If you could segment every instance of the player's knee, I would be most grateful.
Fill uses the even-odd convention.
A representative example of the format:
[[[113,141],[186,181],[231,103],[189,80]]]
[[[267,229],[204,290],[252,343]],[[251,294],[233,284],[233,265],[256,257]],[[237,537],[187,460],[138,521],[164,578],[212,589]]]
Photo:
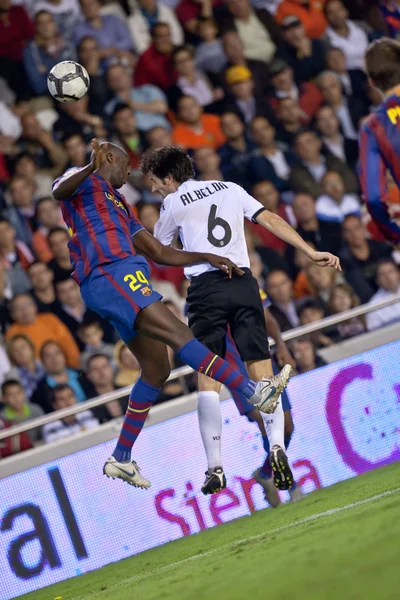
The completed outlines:
[[[147,383],[155,387],[160,388],[164,385],[168,378],[170,374],[171,370],[169,364],[165,364],[157,365],[157,368],[153,367],[149,368],[143,367],[141,375],[141,379]]]

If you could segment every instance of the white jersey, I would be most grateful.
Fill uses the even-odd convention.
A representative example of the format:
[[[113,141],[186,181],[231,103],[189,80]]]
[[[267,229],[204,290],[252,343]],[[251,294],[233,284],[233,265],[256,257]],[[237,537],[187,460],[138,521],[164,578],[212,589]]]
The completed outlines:
[[[160,217],[154,228],[154,236],[165,245],[170,245],[177,233],[185,251],[213,253],[230,259],[239,266],[249,268],[249,260],[244,231],[244,217],[252,221],[257,214],[263,211],[264,207],[238,185],[230,182],[189,180],[182,184],[175,193],[169,195],[165,198],[161,208]],[[207,271],[216,270],[208,263],[202,263],[185,267],[185,275],[189,279]]]

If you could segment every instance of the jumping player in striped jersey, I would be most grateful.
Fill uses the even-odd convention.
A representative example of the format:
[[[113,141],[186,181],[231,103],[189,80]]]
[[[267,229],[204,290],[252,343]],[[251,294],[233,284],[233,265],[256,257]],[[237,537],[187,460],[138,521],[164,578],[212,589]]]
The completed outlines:
[[[226,353],[226,336],[228,327],[250,378],[273,377],[266,326],[257,282],[251,273],[244,232],[244,218],[258,223],[304,253],[319,265],[340,269],[339,259],[331,254],[316,252],[280,217],[270,212],[235,183],[215,181],[196,181],[190,157],[178,147],[163,147],[147,152],[142,161],[142,170],[151,179],[153,192],[158,192],[165,198],[154,231],[155,235],[164,245],[170,245],[178,235],[184,250],[213,252],[229,258],[240,265],[244,273],[243,277],[233,277],[228,280],[210,265],[204,264],[185,268],[185,274],[191,281],[187,297],[189,325],[195,336],[212,351],[224,357]],[[268,411],[264,411],[264,424],[271,446],[270,458],[276,486],[280,489],[290,489],[293,480],[284,445],[284,418],[281,400],[277,398]],[[209,437],[220,436],[220,413],[219,398],[220,384],[214,382],[203,373],[198,380],[199,397],[198,412],[201,430],[207,427]],[[209,465],[202,493],[211,493],[225,485],[225,477],[221,464]],[[292,367],[288,364],[282,369],[289,375]]]
[[[182,360],[196,370],[216,379],[227,386],[232,392],[239,391],[262,410],[270,410],[288,382],[287,373],[255,382],[233,369],[228,363],[197,341],[188,327],[175,317],[161,302],[162,296],[154,291],[149,281],[149,266],[144,255],[160,264],[175,265],[211,264],[213,268],[223,271],[224,277],[240,276],[244,273],[227,258],[208,253],[184,252],[164,246],[145,230],[141,223],[137,221],[123,195],[117,191],[128,179],[130,172],[130,159],[125,151],[110,143],[100,144],[93,139],[92,160],[85,168],[71,168],[53,183],[53,197],[60,201],[64,219],[72,234],[69,243],[71,261],[74,268],[73,278],[79,283],[82,297],[88,307],[111,322],[138,360],[141,367],[141,375],[131,392],[128,406],[117,445],[112,455],[105,463],[103,471],[106,476],[121,479],[136,487],[149,488],[151,483],[142,476],[136,462],[131,460],[131,450],[142,428],[149,410],[170,372],[166,344],[172,347]]]
[[[391,39],[383,38],[373,42],[367,50],[365,59],[367,73],[369,77],[370,84],[376,88],[382,96],[383,101],[365,121],[360,132],[360,177],[363,194],[369,212],[373,220],[386,239],[395,244],[400,243],[400,226],[391,217],[388,202],[388,190],[386,178],[386,174],[389,170],[396,184],[400,189],[400,43]]]

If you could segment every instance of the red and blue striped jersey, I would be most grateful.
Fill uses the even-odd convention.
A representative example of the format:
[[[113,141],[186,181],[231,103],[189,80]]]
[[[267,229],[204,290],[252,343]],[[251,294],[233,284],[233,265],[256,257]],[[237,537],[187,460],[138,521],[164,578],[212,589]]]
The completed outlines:
[[[71,237],[68,243],[71,261],[74,268],[72,276],[79,284],[96,267],[102,264],[117,261],[136,254],[132,241],[132,236],[145,227],[136,219],[131,208],[127,203],[123,195],[113,188],[110,183],[94,172],[81,184],[71,197],[61,202],[61,207],[64,220],[69,229]],[[53,188],[61,181],[80,169],[73,168],[66,171],[64,175],[54,181]]]
[[[364,123],[360,132],[360,178],[363,196],[370,214],[373,220],[386,239],[394,243],[400,242],[400,228],[391,218],[388,205],[387,171],[391,173],[396,184],[400,189],[400,89],[398,94],[394,94],[387,98],[368,118]]]

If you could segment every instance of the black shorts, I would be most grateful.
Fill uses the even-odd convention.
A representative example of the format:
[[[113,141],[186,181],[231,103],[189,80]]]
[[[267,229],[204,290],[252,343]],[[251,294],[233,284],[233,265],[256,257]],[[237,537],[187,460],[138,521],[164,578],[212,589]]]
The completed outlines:
[[[250,269],[244,269],[245,273],[242,277],[234,276],[230,280],[222,271],[213,271],[204,273],[192,279],[188,292],[187,301],[189,325],[196,338],[204,344],[208,349],[224,358],[226,351],[226,338],[228,327],[240,355],[243,361],[256,361],[270,358],[270,352],[264,314],[257,281],[252,275]]]

